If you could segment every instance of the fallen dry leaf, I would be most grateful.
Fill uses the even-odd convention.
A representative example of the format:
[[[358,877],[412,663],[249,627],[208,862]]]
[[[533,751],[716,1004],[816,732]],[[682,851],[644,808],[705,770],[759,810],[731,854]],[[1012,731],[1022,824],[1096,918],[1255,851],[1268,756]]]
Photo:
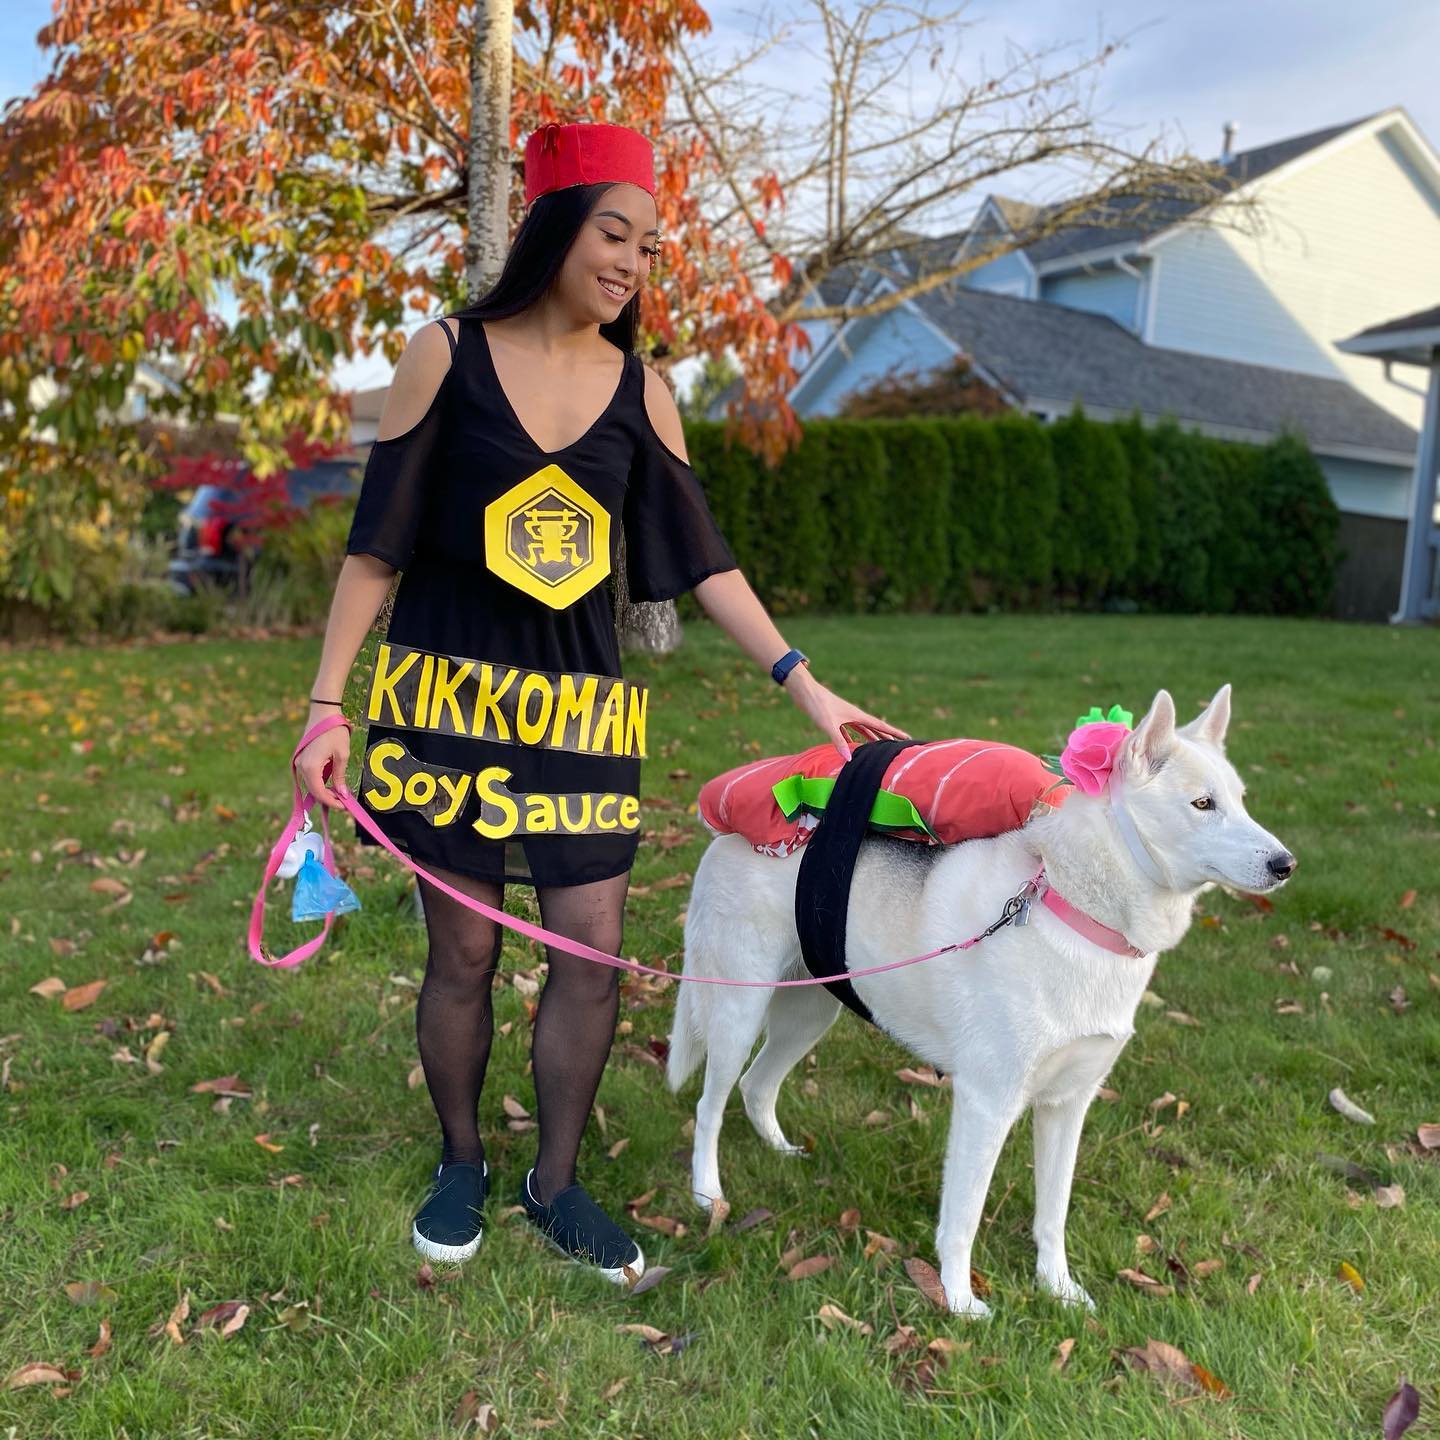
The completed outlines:
[[[730,1203],[723,1198],[712,1200],[706,1233],[707,1237],[713,1237],[724,1225],[728,1219],[730,1212]]]
[[[99,1335],[95,1344],[86,1351],[93,1358],[99,1358],[109,1351],[112,1344],[112,1333],[110,1321],[106,1319],[101,1319],[99,1329]]]
[[[248,1098],[252,1096],[251,1087],[233,1074],[222,1077],[198,1082],[189,1087],[190,1093],[211,1093],[221,1096]]]
[[[1420,1145],[1426,1149],[1440,1149],[1440,1124],[1432,1123],[1421,1123],[1417,1129],[1417,1138]]]
[[[1194,1363],[1177,1347],[1150,1337],[1143,1348],[1131,1346],[1122,1352],[1122,1359],[1133,1369],[1150,1375],[1163,1387],[1193,1394],[1206,1393],[1219,1398],[1229,1397],[1231,1391],[1209,1371]]]
[[[635,1222],[675,1238],[683,1237],[687,1232],[687,1227],[684,1223],[663,1215],[652,1216],[637,1214],[631,1216]]]
[[[61,1210],[74,1210],[90,1198],[90,1193],[82,1190],[73,1193],[60,1203]]]
[[[36,1384],[65,1383],[69,1378],[64,1371],[55,1366],[45,1362],[32,1362],[21,1366],[8,1376],[5,1383],[7,1389]]]
[[[938,1308],[947,1312],[949,1308],[947,1298],[938,1273],[929,1263],[918,1257],[912,1257],[904,1261],[904,1268],[917,1288]]]
[[[1256,1272],[1249,1277],[1246,1284],[1246,1290],[1248,1295],[1254,1295],[1258,1289],[1262,1281],[1262,1273]]]
[[[94,1003],[109,982],[105,978],[66,990],[62,1000],[62,1008],[67,1011],[74,1011],[85,1008]]]
[[[451,1425],[458,1430],[472,1425],[476,1431],[483,1434],[495,1433],[499,1427],[500,1421],[498,1412],[492,1404],[480,1402],[475,1390],[468,1390],[462,1396],[451,1418]]]
[[[641,1276],[630,1288],[628,1293],[633,1296],[642,1294],[658,1285],[671,1271],[671,1267],[659,1266],[651,1266]]]
[[[1143,1218],[1144,1222],[1148,1223],[1169,1211],[1172,1205],[1171,1199],[1167,1192],[1162,1192]]]
[[[1076,1342],[1073,1337],[1067,1337],[1061,1341],[1057,1347],[1057,1353],[1052,1365],[1053,1370],[1058,1371],[1064,1368],[1072,1352]]]
[[[243,1327],[250,1311],[249,1305],[243,1302],[227,1301],[209,1309],[197,1319],[197,1329],[219,1328],[222,1337],[227,1338]]]
[[[647,1343],[654,1345],[661,1343],[667,1338],[666,1332],[660,1330],[653,1326],[639,1323],[628,1323],[615,1326],[616,1333],[630,1333],[638,1336]]]
[[[800,1260],[791,1266],[786,1273],[786,1279],[792,1282],[810,1278],[828,1269],[834,1262],[834,1256],[820,1255]]]
[[[1156,1298],[1166,1298],[1174,1295],[1174,1287],[1156,1280],[1140,1270],[1127,1268],[1118,1272],[1119,1277],[1143,1292]]]
[[[505,1094],[502,1099],[502,1107],[506,1116],[511,1119],[522,1120],[531,1118],[530,1114],[518,1100],[509,1094]]]
[[[1405,1192],[1402,1186],[1396,1184],[1388,1186],[1380,1186],[1375,1189],[1374,1196],[1378,1209],[1401,1208],[1405,1202]]]
[[[58,977],[53,976],[45,979],[29,988],[29,993],[35,994],[47,999],[64,994],[68,988],[65,982]]]
[[[860,1334],[868,1336],[873,1334],[873,1328],[870,1324],[858,1320],[850,1316],[838,1307],[828,1303],[821,1306],[816,1316],[827,1329],[833,1330],[837,1324],[843,1325],[857,1330]]]

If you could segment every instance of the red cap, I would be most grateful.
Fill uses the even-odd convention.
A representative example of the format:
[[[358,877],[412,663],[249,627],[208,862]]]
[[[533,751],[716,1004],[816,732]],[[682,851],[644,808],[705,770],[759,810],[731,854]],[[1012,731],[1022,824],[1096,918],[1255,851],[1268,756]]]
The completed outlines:
[[[653,151],[650,141],[641,133],[626,126],[593,122],[544,125],[532,133],[526,142],[524,158],[525,206],[540,196],[570,186],[605,182],[634,184],[655,196]]]

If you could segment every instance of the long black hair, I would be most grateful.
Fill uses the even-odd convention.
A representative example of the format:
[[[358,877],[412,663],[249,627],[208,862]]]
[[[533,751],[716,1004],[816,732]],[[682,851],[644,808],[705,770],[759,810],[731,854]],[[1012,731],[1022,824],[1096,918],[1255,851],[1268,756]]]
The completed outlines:
[[[579,232],[601,195],[613,186],[613,182],[569,186],[535,198],[513,239],[498,280],[479,299],[462,309],[450,313],[458,318],[499,319],[520,313],[538,301],[551,286]],[[639,326],[639,284],[615,320],[600,324],[600,333],[628,355],[635,352]]]

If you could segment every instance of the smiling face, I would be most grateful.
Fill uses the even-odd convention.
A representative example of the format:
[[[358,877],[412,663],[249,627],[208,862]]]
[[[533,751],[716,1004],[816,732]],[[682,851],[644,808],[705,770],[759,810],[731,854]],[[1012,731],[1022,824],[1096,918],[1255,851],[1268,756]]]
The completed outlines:
[[[1230,714],[1230,686],[1223,686],[1200,717],[1177,729],[1173,701],[1163,689],[1122,747],[1116,762],[1128,807],[1149,850],[1161,862],[1175,889],[1192,889],[1213,881],[1255,894],[1277,888],[1292,874],[1297,861],[1282,843],[1249,816],[1244,804],[1245,788],[1222,748]]]
[[[659,233],[655,202],[649,193],[633,184],[619,183],[604,190],[580,228],[557,277],[556,286],[576,312],[602,324],[615,320],[648,278],[658,253]]]

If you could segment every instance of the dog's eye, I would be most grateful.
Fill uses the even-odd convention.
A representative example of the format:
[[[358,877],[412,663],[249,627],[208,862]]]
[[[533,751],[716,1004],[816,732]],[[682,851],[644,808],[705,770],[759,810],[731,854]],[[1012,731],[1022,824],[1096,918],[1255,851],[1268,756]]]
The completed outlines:
[[[1211,796],[1206,795],[1198,798],[1192,802],[1193,807],[1199,810],[1209,810],[1214,808],[1214,802]]]

